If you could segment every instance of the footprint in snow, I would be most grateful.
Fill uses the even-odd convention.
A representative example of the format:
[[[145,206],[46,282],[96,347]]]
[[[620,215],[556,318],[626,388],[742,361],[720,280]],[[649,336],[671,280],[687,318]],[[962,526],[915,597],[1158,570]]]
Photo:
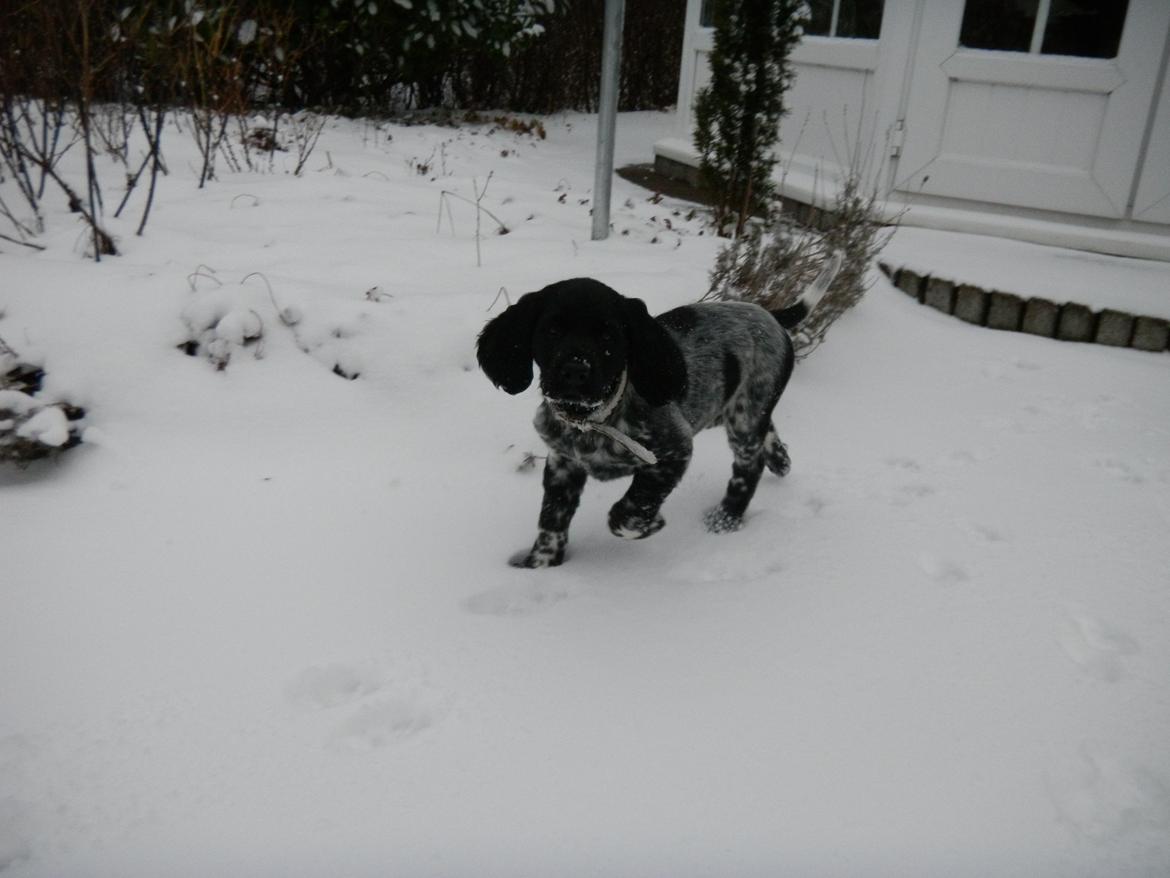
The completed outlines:
[[[949,465],[954,466],[967,466],[977,464],[983,459],[983,455],[966,449],[952,452],[946,456],[944,462]]]
[[[1098,619],[1086,614],[1071,612],[1063,622],[1058,633],[1059,643],[1066,656],[1086,674],[1100,681],[1114,683],[1127,676],[1126,660],[1142,652],[1139,643],[1123,631],[1109,626]]]
[[[1010,538],[1005,531],[997,527],[974,522],[968,522],[966,526],[969,532],[976,538],[982,542],[989,544],[1010,542]]]
[[[475,615],[485,615],[507,617],[521,617],[545,610],[570,597],[570,593],[566,588],[557,586],[550,582],[539,582],[502,586],[472,595],[463,601],[462,606],[468,612]],[[524,575],[533,576],[532,572]]]
[[[1075,757],[1057,769],[1048,771],[1047,784],[1049,795],[1061,821],[1075,833],[1097,843],[1103,843],[1136,833],[1144,832],[1163,839],[1170,830],[1170,779],[1146,765],[1113,751],[1112,747],[1092,742],[1084,742]]]
[[[434,704],[430,704],[424,692],[399,693],[396,697],[381,699],[362,706],[352,717],[338,726],[331,736],[330,743],[335,748],[352,752],[366,752],[378,749],[410,737],[434,725],[440,715]]]
[[[920,472],[922,468],[920,464],[914,459],[905,457],[893,457],[885,460],[886,465],[891,468],[911,472]]]
[[[966,582],[971,578],[966,569],[953,561],[927,553],[922,553],[918,559],[918,566],[924,573],[937,582],[944,584],[956,584]]]
[[[385,684],[380,670],[374,665],[356,666],[332,664],[324,667],[312,667],[304,670],[288,688],[287,693],[289,700],[300,706],[312,709],[327,709],[351,703],[378,691]]]
[[[1010,381],[1017,380],[1019,372],[1036,372],[1041,371],[1043,367],[1039,364],[1030,361],[1020,360],[984,360],[979,371],[986,377],[998,380]]]
[[[334,718],[343,713],[350,714],[335,724],[326,735],[326,747],[351,752],[368,752],[412,736],[436,724],[445,712],[443,695],[425,683],[420,675],[368,662],[359,664],[333,664],[304,670],[286,690],[287,700],[302,709]]]
[[[13,798],[0,798],[0,874],[8,868],[30,859],[32,854],[28,831],[29,816],[24,806]]]
[[[707,585],[749,583],[768,579],[781,573],[784,568],[781,561],[739,556],[733,555],[712,555],[705,559],[697,562],[691,560],[672,571],[679,581],[691,584]]]
[[[1143,484],[1146,480],[1146,476],[1137,468],[1125,461],[1113,456],[1094,458],[1093,465],[1097,468],[1120,481],[1132,484]]]
[[[936,489],[927,483],[909,483],[897,487],[893,496],[889,498],[890,505],[897,507],[906,507],[917,501],[935,495]]]
[[[32,780],[28,768],[33,764],[32,759],[38,748],[31,740],[22,735],[0,736],[0,875],[8,869],[32,858],[32,815],[27,804],[18,797],[18,790],[23,788],[22,780]]]
[[[830,502],[822,496],[815,493],[811,493],[803,500],[802,505],[810,517],[820,517],[828,506]]]
[[[781,505],[776,511],[787,519],[808,519],[822,517],[827,509],[831,506],[831,502],[825,495],[815,492],[802,492],[791,500]]]

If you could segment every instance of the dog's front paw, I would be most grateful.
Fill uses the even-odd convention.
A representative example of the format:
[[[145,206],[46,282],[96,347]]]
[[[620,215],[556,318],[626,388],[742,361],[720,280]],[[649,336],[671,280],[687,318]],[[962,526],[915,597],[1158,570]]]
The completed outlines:
[[[564,562],[567,534],[542,531],[538,536],[531,550],[518,552],[509,559],[510,566],[525,569],[535,569],[558,566]]]
[[[510,566],[521,569],[538,569],[560,565],[563,561],[563,556],[546,556],[530,550],[528,551],[521,551],[513,555],[508,562]]]
[[[632,507],[620,501],[611,508],[609,515],[609,528],[614,535],[628,540],[642,539],[650,536],[662,529],[665,524],[665,520],[657,511],[650,513]]]
[[[743,517],[727,511],[720,505],[707,512],[704,516],[704,523],[707,530],[712,533],[727,533],[739,530],[743,524]]]

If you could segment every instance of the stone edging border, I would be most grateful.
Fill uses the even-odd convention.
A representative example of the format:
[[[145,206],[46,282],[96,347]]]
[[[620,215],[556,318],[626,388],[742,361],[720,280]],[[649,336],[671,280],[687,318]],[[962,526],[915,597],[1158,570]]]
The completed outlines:
[[[911,269],[878,262],[879,268],[895,286],[919,302],[972,324],[993,329],[1028,333],[1058,340],[1101,344],[1152,352],[1163,352],[1170,348],[1170,321],[1160,318],[1136,315],[1112,309],[1095,311],[1087,306],[1075,303],[1058,303],[1039,297],[1028,298],[918,273]]]

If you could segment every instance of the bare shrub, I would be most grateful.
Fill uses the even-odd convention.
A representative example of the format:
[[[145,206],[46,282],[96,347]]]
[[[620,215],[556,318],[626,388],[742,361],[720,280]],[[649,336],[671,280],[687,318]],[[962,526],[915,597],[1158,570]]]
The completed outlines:
[[[297,158],[294,175],[300,176],[313,152],[324,129],[327,121],[326,117],[307,110],[289,115],[289,127],[291,131],[291,139],[296,148]]]
[[[840,250],[844,263],[822,301],[793,333],[798,356],[804,358],[822,343],[831,324],[860,301],[869,286],[868,269],[896,229],[896,222],[884,221],[875,190],[863,191],[859,174],[853,173],[844,180],[831,208],[815,215],[812,225],[802,225],[776,205],[768,219],[755,224],[720,252],[710,276],[710,286],[704,300],[749,301],[775,312],[793,304],[808,284],[816,277],[829,255]]]
[[[17,189],[34,212],[33,232],[43,232],[43,215],[41,207],[46,180],[52,180],[62,190],[71,211],[81,215],[91,230],[93,259],[117,253],[113,238],[101,228],[103,201],[94,158],[100,148],[94,107],[116,54],[102,35],[104,30],[96,0],[17,4],[0,15],[0,29],[6,34],[0,45],[0,158],[17,182]],[[73,144],[80,143],[84,153],[85,174],[83,195],[61,173],[57,162]],[[22,240],[31,229],[7,206],[0,211],[13,224]]]

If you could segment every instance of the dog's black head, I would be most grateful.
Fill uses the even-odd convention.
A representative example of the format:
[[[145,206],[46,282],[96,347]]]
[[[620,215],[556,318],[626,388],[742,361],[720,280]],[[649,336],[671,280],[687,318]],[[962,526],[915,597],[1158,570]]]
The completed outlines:
[[[479,337],[477,351],[480,366],[494,384],[515,395],[532,384],[534,361],[541,370],[540,388],[548,401],[568,418],[580,420],[599,410],[619,392],[623,374],[646,401],[655,407],[680,398],[685,390],[686,374],[683,356],[669,334],[649,315],[642,300],[627,298],[596,280],[582,278],[560,282],[524,296],[486,326]]]

